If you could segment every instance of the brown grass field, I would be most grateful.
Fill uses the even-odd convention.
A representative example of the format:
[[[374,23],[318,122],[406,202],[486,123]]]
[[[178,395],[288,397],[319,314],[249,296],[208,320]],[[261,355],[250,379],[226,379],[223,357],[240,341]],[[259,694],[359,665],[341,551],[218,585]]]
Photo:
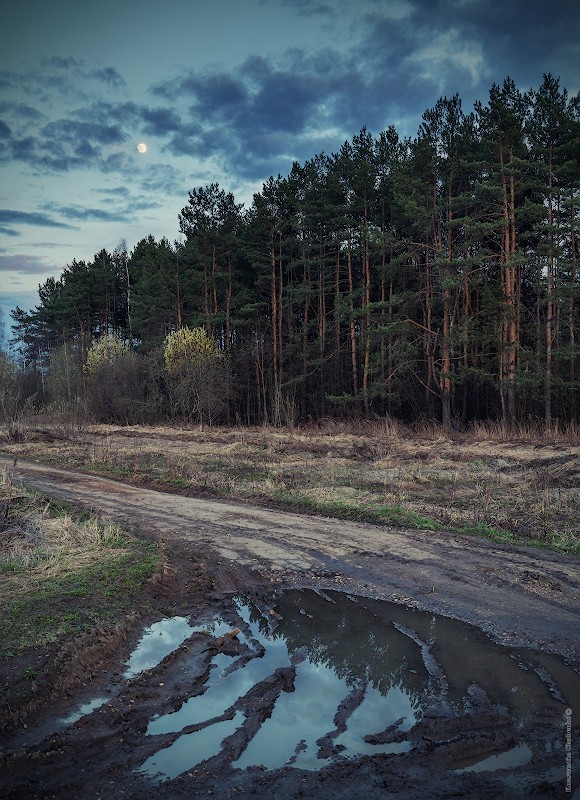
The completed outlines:
[[[91,425],[73,431],[38,417],[28,425],[20,442],[3,441],[1,451],[17,458],[30,458],[182,494],[224,497],[332,516],[354,518],[409,528],[449,530],[489,537],[496,541],[552,547],[570,553],[580,553],[580,432],[542,434],[526,428],[508,436],[499,425],[478,425],[465,434],[449,436],[433,425],[409,429],[389,420],[348,426],[336,423],[285,430],[269,428],[197,428]]]

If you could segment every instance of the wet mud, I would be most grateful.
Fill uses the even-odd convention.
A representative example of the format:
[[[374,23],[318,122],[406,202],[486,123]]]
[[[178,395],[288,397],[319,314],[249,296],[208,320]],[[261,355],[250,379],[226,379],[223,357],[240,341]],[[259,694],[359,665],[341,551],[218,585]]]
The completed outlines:
[[[143,534],[163,543],[167,565],[150,583],[141,608],[115,626],[90,630],[41,662],[33,651],[18,662],[0,664],[0,682],[11,687],[9,698],[0,698],[0,798],[8,800],[117,800],[179,800],[196,797],[278,799],[305,798],[430,800],[436,798],[574,798],[579,785],[574,772],[567,792],[566,766],[580,764],[578,622],[578,559],[520,548],[508,548],[450,535],[394,530],[336,520],[311,518],[237,504],[180,498],[76,473],[30,464],[18,467],[25,482],[48,494],[84,504],[119,522],[130,521]],[[34,671],[34,682],[21,677]]]
[[[565,784],[565,728],[569,708],[577,715],[578,667],[556,656],[500,646],[474,627],[441,616],[374,599],[330,590],[291,589],[247,594],[213,592],[205,606],[152,621],[140,629],[132,647],[128,636],[124,661],[93,676],[91,683],[59,696],[31,715],[27,725],[5,723],[0,792],[2,798],[177,798],[197,796],[232,797],[473,797],[562,797]]]

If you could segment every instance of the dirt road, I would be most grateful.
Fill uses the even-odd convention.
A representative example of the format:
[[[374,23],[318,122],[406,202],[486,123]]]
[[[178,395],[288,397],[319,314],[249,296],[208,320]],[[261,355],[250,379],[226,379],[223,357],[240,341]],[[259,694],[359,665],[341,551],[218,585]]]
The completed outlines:
[[[577,644],[580,616],[580,588],[578,559],[535,548],[502,547],[489,541],[440,532],[401,530],[328,518],[306,516],[231,502],[190,498],[143,489],[106,479],[18,460],[13,473],[16,480],[52,496],[80,503],[118,522],[139,528],[149,535],[171,540],[180,539],[215,554],[223,569],[235,571],[242,565],[255,571],[257,580],[265,578],[277,583],[324,586],[338,588],[431,611],[473,624],[503,643],[533,647],[572,658],[578,655]]]
[[[15,480],[48,495],[81,504],[159,541],[186,566],[171,577],[155,610],[163,617],[168,607],[203,620],[220,615],[226,630],[242,631],[233,639],[192,629],[167,657],[132,677],[123,671],[139,630],[106,631],[72,643],[67,673],[11,733],[3,757],[0,746],[0,797],[15,800],[34,798],[68,800],[104,797],[137,800],[174,800],[202,796],[290,800],[298,797],[377,800],[386,796],[400,800],[435,800],[451,796],[479,798],[553,798],[565,796],[564,731],[566,719],[572,719],[573,747],[577,747],[580,704],[577,690],[579,610],[578,559],[538,549],[502,547],[487,541],[443,532],[411,531],[298,514],[240,503],[178,496],[30,462],[0,460]],[[322,768],[294,768],[292,760],[304,758],[304,740],[281,766],[265,769],[262,751],[246,770],[235,764],[289,698],[299,705],[293,720],[318,713],[310,707],[329,692],[319,648],[334,648],[337,631],[324,623],[320,600],[301,600],[287,620],[301,616],[321,625],[312,652],[301,647],[277,656],[271,642],[261,641],[256,611],[268,620],[275,590],[295,587],[339,591],[367,600],[357,604],[358,621],[346,635],[351,683],[336,696],[324,736],[310,738]],[[402,642],[413,643],[416,664],[403,670],[401,680],[413,688],[421,671],[425,676],[425,714],[406,731],[396,719],[384,731],[370,730],[390,754],[342,758],[336,745],[360,705],[387,702],[374,692],[365,647],[384,633],[397,637],[377,655],[380,671],[396,653]],[[444,669],[434,661],[428,641],[438,624],[432,616],[420,631],[411,617],[392,622],[388,605],[374,600],[392,601],[403,608],[429,611],[476,626],[505,647],[488,657],[454,634],[439,655]],[[513,673],[535,688],[530,699],[523,693],[522,709],[534,706],[534,726],[525,742],[514,716],[480,686],[493,686],[498,662],[508,677]],[[224,689],[237,680],[240,687],[218,712],[172,725],[192,700],[209,697],[222,660],[233,662],[223,674]],[[498,772],[456,769],[466,759],[491,757],[500,752],[513,760]],[[538,661],[525,665],[517,646],[555,655],[548,665],[560,674],[562,694]],[[216,745],[195,768],[179,761],[196,736]],[[450,699],[465,657],[481,680],[463,685],[462,709]],[[191,594],[189,553],[194,554],[214,588]],[[254,598],[252,612],[231,604],[234,591]],[[150,778],[167,759],[173,759],[163,782]],[[97,703],[67,723],[63,716],[96,699]],[[292,633],[281,628],[276,646]],[[315,688],[303,689],[308,675]]]

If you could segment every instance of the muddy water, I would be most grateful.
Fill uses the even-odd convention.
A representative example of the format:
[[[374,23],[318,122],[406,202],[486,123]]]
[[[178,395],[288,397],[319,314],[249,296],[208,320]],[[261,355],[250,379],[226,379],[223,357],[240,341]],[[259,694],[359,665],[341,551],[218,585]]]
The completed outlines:
[[[578,675],[569,665],[548,656],[498,647],[476,629],[450,619],[382,602],[334,593],[291,591],[276,597],[275,607],[257,607],[241,597],[233,598],[233,608],[208,626],[194,626],[182,617],[164,621],[147,631],[127,666],[127,677],[158,663],[193,632],[204,629],[217,638],[236,625],[240,630],[227,653],[214,648],[207,678],[179,708],[150,718],[144,735],[149,743],[159,738],[159,748],[136,768],[139,774],[159,784],[210,760],[241,769],[258,766],[271,770],[287,765],[315,771],[335,760],[382,753],[394,756],[426,750],[435,752],[449,770],[482,772],[518,769],[521,784],[527,764],[537,765],[564,746],[563,729],[566,709],[576,701]],[[544,781],[562,781],[563,773],[546,766]]]

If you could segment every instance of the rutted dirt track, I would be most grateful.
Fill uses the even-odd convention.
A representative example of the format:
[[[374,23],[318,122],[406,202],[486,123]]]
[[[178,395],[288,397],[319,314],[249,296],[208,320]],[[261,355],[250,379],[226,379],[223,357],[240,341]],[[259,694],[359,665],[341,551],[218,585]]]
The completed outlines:
[[[93,476],[18,460],[13,478],[46,494],[85,505],[112,519],[165,542],[169,553],[200,553],[213,582],[211,593],[191,599],[191,613],[223,609],[227,593],[242,592],[267,604],[268,594],[281,587],[308,587],[349,591],[353,595],[381,599],[447,616],[476,626],[504,645],[532,648],[562,657],[578,670],[579,588],[577,559],[531,548],[510,548],[454,534],[399,530],[320,517],[311,517],[233,502],[189,498],[153,491]],[[88,722],[34,745],[21,731],[13,730],[11,748],[20,754],[6,765],[12,776],[0,790],[6,797],[79,798],[89,797],[174,798],[211,795],[219,797],[410,797],[446,797],[456,792],[474,797],[504,797],[502,785],[490,774],[455,773],[422,753],[404,758],[372,756],[313,773],[288,768],[274,772],[232,770],[219,760],[161,787],[149,786],[131,770],[135,760],[129,748],[140,703],[146,716],[145,687],[136,680],[131,701],[127,687],[120,691],[119,660],[110,655],[104,674],[117,686],[116,727],[95,733]],[[527,785],[526,797],[564,797],[564,786]],[[201,652],[192,659],[192,670],[200,679],[208,665]],[[41,730],[56,710],[47,708],[29,723]],[[575,725],[580,714],[577,697],[567,699],[575,712]],[[175,607],[188,608],[187,597],[175,596]],[[117,653],[126,655],[128,647],[119,636]],[[177,569],[172,591],[182,592]],[[86,758],[84,777],[80,780],[77,767]],[[175,685],[172,703],[178,705],[180,687]],[[40,777],[36,782],[29,777],[36,772]],[[512,788],[505,796],[517,796]]]

